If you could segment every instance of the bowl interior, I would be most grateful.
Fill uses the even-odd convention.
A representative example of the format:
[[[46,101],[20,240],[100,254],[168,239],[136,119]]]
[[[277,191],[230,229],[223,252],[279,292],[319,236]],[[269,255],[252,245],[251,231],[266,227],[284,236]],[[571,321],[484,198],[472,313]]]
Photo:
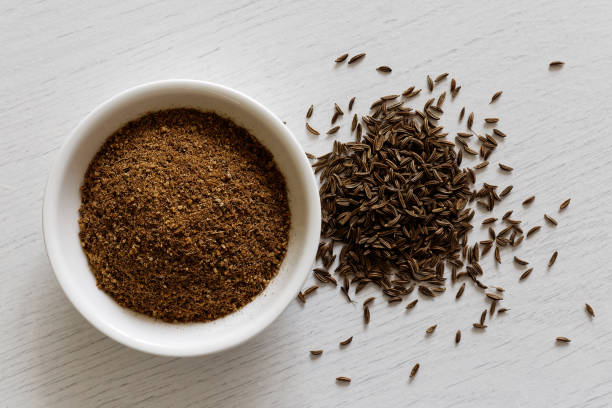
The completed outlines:
[[[320,223],[320,210],[315,180],[307,160],[297,142],[280,120],[264,107],[246,96],[221,86],[203,82],[176,80],[144,85],[124,92],[99,107],[80,123],[61,150],[48,182],[43,213],[43,225],[48,254],[61,286],[77,309],[95,326],[107,335],[130,347],[157,354],[183,356],[212,353],[237,345],[259,332],[277,317],[298,292],[311,266],[318,242]],[[247,129],[265,146],[270,150],[287,183],[291,222],[288,250],[277,276],[271,281],[266,290],[238,312],[209,323],[169,324],[135,313],[118,305],[114,300],[98,288],[79,243],[78,211],[80,204],[80,189],[87,166],[107,137],[124,124],[150,111],[175,107],[193,107],[206,111],[210,110],[229,118]]]

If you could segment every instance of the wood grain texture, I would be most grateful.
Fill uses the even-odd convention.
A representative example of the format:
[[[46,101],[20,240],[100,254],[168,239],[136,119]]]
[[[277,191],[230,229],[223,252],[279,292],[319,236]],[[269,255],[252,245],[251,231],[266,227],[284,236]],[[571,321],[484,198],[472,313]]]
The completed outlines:
[[[612,193],[611,134],[612,3],[606,0],[485,3],[476,1],[354,2],[152,1],[77,2],[0,2],[0,96],[0,299],[0,405],[10,407],[244,407],[329,407],[413,406],[602,407],[612,405],[612,286],[608,258],[612,252],[612,223],[608,204]],[[499,128],[508,134],[479,180],[516,187],[494,215],[513,209],[526,225],[544,227],[513,254],[530,261],[535,271],[522,283],[510,252],[503,253],[503,265],[495,267],[487,256],[485,282],[507,288],[503,304],[512,311],[493,319],[485,333],[470,328],[487,304],[471,285],[459,301],[454,300],[457,284],[435,301],[424,299],[409,313],[401,305],[389,306],[379,296],[372,306],[372,324],[363,328],[360,304],[348,305],[331,286],[320,288],[303,306],[294,301],[276,322],[252,341],[225,353],[204,358],[174,359],[151,356],[125,348],[99,333],[81,317],[62,294],[43,251],[40,216],[44,183],[58,148],[72,128],[99,103],[128,87],[158,79],[191,78],[219,82],[254,96],[287,122],[306,150],[316,154],[327,151],[335,137],[308,135],[304,123],[306,109],[314,103],[313,127],[328,129],[334,102],[345,108],[351,96],[357,96],[354,111],[364,113],[376,97],[405,89],[412,84],[425,89],[425,76],[449,71],[462,87],[459,97],[445,99],[443,123],[453,132],[462,105],[475,112],[477,129],[485,117],[500,117]],[[344,52],[362,52],[368,55],[357,64],[336,66],[332,61]],[[349,141],[350,116],[345,114],[337,138]],[[516,168],[510,176],[496,168],[499,161]],[[553,59],[567,62],[560,71],[547,69]],[[545,266],[554,250],[560,250],[556,264],[549,269]],[[585,301],[594,306],[596,317],[591,320],[584,311]],[[553,228],[542,219],[544,211],[559,220]],[[349,386],[336,385],[338,375],[354,379]],[[337,343],[352,334],[354,342],[341,350]],[[555,345],[557,335],[572,338],[570,345]],[[572,196],[571,206],[559,214],[558,204]],[[409,382],[410,369],[418,361],[421,366],[417,376]],[[392,67],[392,74],[381,74],[374,69],[382,64]],[[519,203],[534,193],[537,200],[527,208]],[[309,349],[325,349],[321,358],[310,358]],[[497,103],[488,104],[497,90],[504,90]],[[453,343],[456,329],[463,331],[460,345]],[[425,337],[425,328],[437,323],[434,334]],[[376,291],[365,291],[357,297],[361,301]],[[473,236],[487,235],[479,226]],[[448,90],[449,79],[439,85]]]

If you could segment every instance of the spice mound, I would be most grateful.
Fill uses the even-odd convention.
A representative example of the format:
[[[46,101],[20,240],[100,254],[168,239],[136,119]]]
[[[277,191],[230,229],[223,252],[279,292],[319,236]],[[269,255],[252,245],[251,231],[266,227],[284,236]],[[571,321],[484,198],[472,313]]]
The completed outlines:
[[[89,165],[81,191],[80,240],[99,287],[121,305],[137,312],[170,322],[212,321],[238,310],[262,292],[278,271],[287,249],[290,218],[285,181],[270,153],[245,129],[214,113],[188,109],[173,109],[150,113],[127,124],[111,135]]]

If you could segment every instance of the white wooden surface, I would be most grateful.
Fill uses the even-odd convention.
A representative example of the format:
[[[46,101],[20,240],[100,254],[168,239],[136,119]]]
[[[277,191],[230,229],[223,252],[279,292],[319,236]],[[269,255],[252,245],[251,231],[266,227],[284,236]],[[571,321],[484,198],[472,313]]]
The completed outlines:
[[[612,288],[609,260],[611,252],[612,130],[612,3],[608,1],[419,2],[267,2],[133,1],[95,2],[0,1],[0,345],[0,406],[15,407],[128,407],[359,407],[414,406],[602,407],[612,405]],[[456,286],[434,301],[422,300],[410,314],[400,305],[388,307],[380,297],[373,306],[371,326],[363,328],[360,305],[348,305],[330,286],[319,289],[304,307],[294,301],[274,324],[249,343],[219,355],[188,359],[161,358],[130,350],[101,335],[80,316],[61,292],[45,255],[41,235],[41,202],[46,177],[60,144],[79,120],[99,103],[126,88],[149,81],[170,78],[192,78],[220,82],[257,98],[284,119],[307,151],[324,153],[333,139],[307,135],[303,115],[311,102],[316,105],[313,126],[327,129],[334,101],[345,107],[350,96],[357,96],[356,110],[363,113],[375,97],[402,90],[412,84],[425,88],[425,75],[436,75],[447,70],[463,87],[457,99],[446,102],[443,123],[456,132],[458,110],[464,105],[475,111],[478,125],[486,114],[499,116],[508,138],[490,158],[494,166],[500,160],[517,168],[510,177],[490,166],[479,180],[516,188],[495,214],[511,209],[528,225],[542,224],[544,228],[516,252],[533,263],[536,271],[521,284],[508,251],[500,268],[487,261],[485,283],[505,286],[508,315],[494,318],[485,334],[469,329],[487,304],[472,286],[458,303],[454,299]],[[368,52],[361,64],[335,66],[332,60],[343,52]],[[561,221],[556,229],[542,223],[544,210]],[[556,248],[560,252],[557,264],[548,271],[545,263]],[[354,378],[349,386],[338,386],[333,379],[340,374]],[[562,70],[549,71],[548,62],[557,59],[567,61]],[[537,194],[536,202],[526,210],[519,203],[530,194]],[[385,63],[394,69],[391,75],[381,75],[373,69]],[[337,342],[354,334],[353,344],[340,351]],[[411,368],[418,361],[422,366],[414,381],[407,380]],[[584,312],[584,302],[592,304],[597,315],[590,320]],[[500,89],[505,92],[496,104],[488,105],[491,94]],[[324,355],[312,360],[307,350],[323,347]],[[557,346],[555,336],[570,336],[572,344]],[[560,202],[572,196],[570,208],[559,214]],[[459,347],[452,341],[458,327],[464,332]],[[433,336],[424,336],[425,327],[439,324]],[[346,117],[340,138],[348,138]],[[357,296],[361,301],[374,291]]]

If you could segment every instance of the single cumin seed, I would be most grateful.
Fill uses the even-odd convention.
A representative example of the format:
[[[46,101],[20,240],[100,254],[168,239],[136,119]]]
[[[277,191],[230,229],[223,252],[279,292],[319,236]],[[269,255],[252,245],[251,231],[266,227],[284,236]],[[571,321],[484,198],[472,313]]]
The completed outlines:
[[[585,303],[585,309],[586,311],[591,317],[595,317],[595,314],[593,308],[587,303]]]
[[[314,108],[314,105],[310,105],[310,106],[307,112],[306,117],[306,118],[310,118],[312,116]]]
[[[522,202],[522,205],[526,205],[530,204],[535,200],[535,196],[531,196],[529,197]]]
[[[455,343],[458,344],[461,340],[461,331],[459,330],[457,330],[455,337]]]
[[[360,53],[355,55],[349,59],[348,64],[352,64],[363,58],[366,54],[364,53]]]
[[[502,95],[503,91],[499,91],[494,94],[493,95],[491,99],[490,104],[494,102]]]
[[[530,275],[533,270],[533,268],[529,268],[519,277],[519,281],[521,281],[525,279]]]
[[[568,343],[572,341],[568,338],[563,336],[558,336],[560,337],[556,337],[556,341],[559,342],[563,342]]]
[[[390,67],[386,66],[383,65],[376,68],[377,71],[385,73],[389,73],[393,71],[392,70]]]
[[[346,54],[343,54],[335,59],[335,62],[338,63],[343,62],[347,58],[349,54],[348,53],[344,53]]]
[[[498,163],[499,167],[503,170],[509,172],[513,171],[513,168],[509,166],[502,163]]]
[[[417,373],[420,367],[420,364],[418,363],[416,363],[413,367],[410,373],[410,378],[413,378]]]
[[[544,216],[545,220],[552,224],[556,226],[558,224],[557,220],[556,220],[550,216],[546,214],[544,214]]]
[[[343,376],[338,376],[340,377],[336,377],[336,381],[338,382],[342,382],[349,383],[351,382],[351,378]]]
[[[434,83],[432,79],[428,74],[427,76],[427,85],[430,92],[432,92],[434,87]]]
[[[337,126],[333,127],[326,132],[328,135],[331,134],[335,134],[340,128],[340,126]]]
[[[564,66],[564,62],[562,61],[556,60],[551,62],[550,61],[549,66],[551,68]]]
[[[539,230],[540,230],[541,226],[533,226],[526,234],[527,239],[530,235],[531,235],[535,233]]]
[[[527,261],[525,261],[521,259],[516,256],[514,256],[514,260],[517,264],[521,265],[525,266],[523,265],[527,265],[530,263]]]
[[[560,210],[562,210],[568,207],[569,203],[570,205],[571,198],[566,200],[560,205]]]
[[[353,339],[353,336],[350,336],[350,337],[344,340],[339,343],[340,346],[345,346],[351,343]]]
[[[552,255],[548,263],[549,268],[550,267],[554,264],[556,260],[558,255],[558,251],[555,251]]]
[[[320,134],[317,130],[313,128],[307,123],[306,122],[306,127],[309,132],[314,135],[320,135]]]
[[[311,350],[310,353],[311,355],[315,355],[316,356],[321,355],[323,352],[323,350]]]

